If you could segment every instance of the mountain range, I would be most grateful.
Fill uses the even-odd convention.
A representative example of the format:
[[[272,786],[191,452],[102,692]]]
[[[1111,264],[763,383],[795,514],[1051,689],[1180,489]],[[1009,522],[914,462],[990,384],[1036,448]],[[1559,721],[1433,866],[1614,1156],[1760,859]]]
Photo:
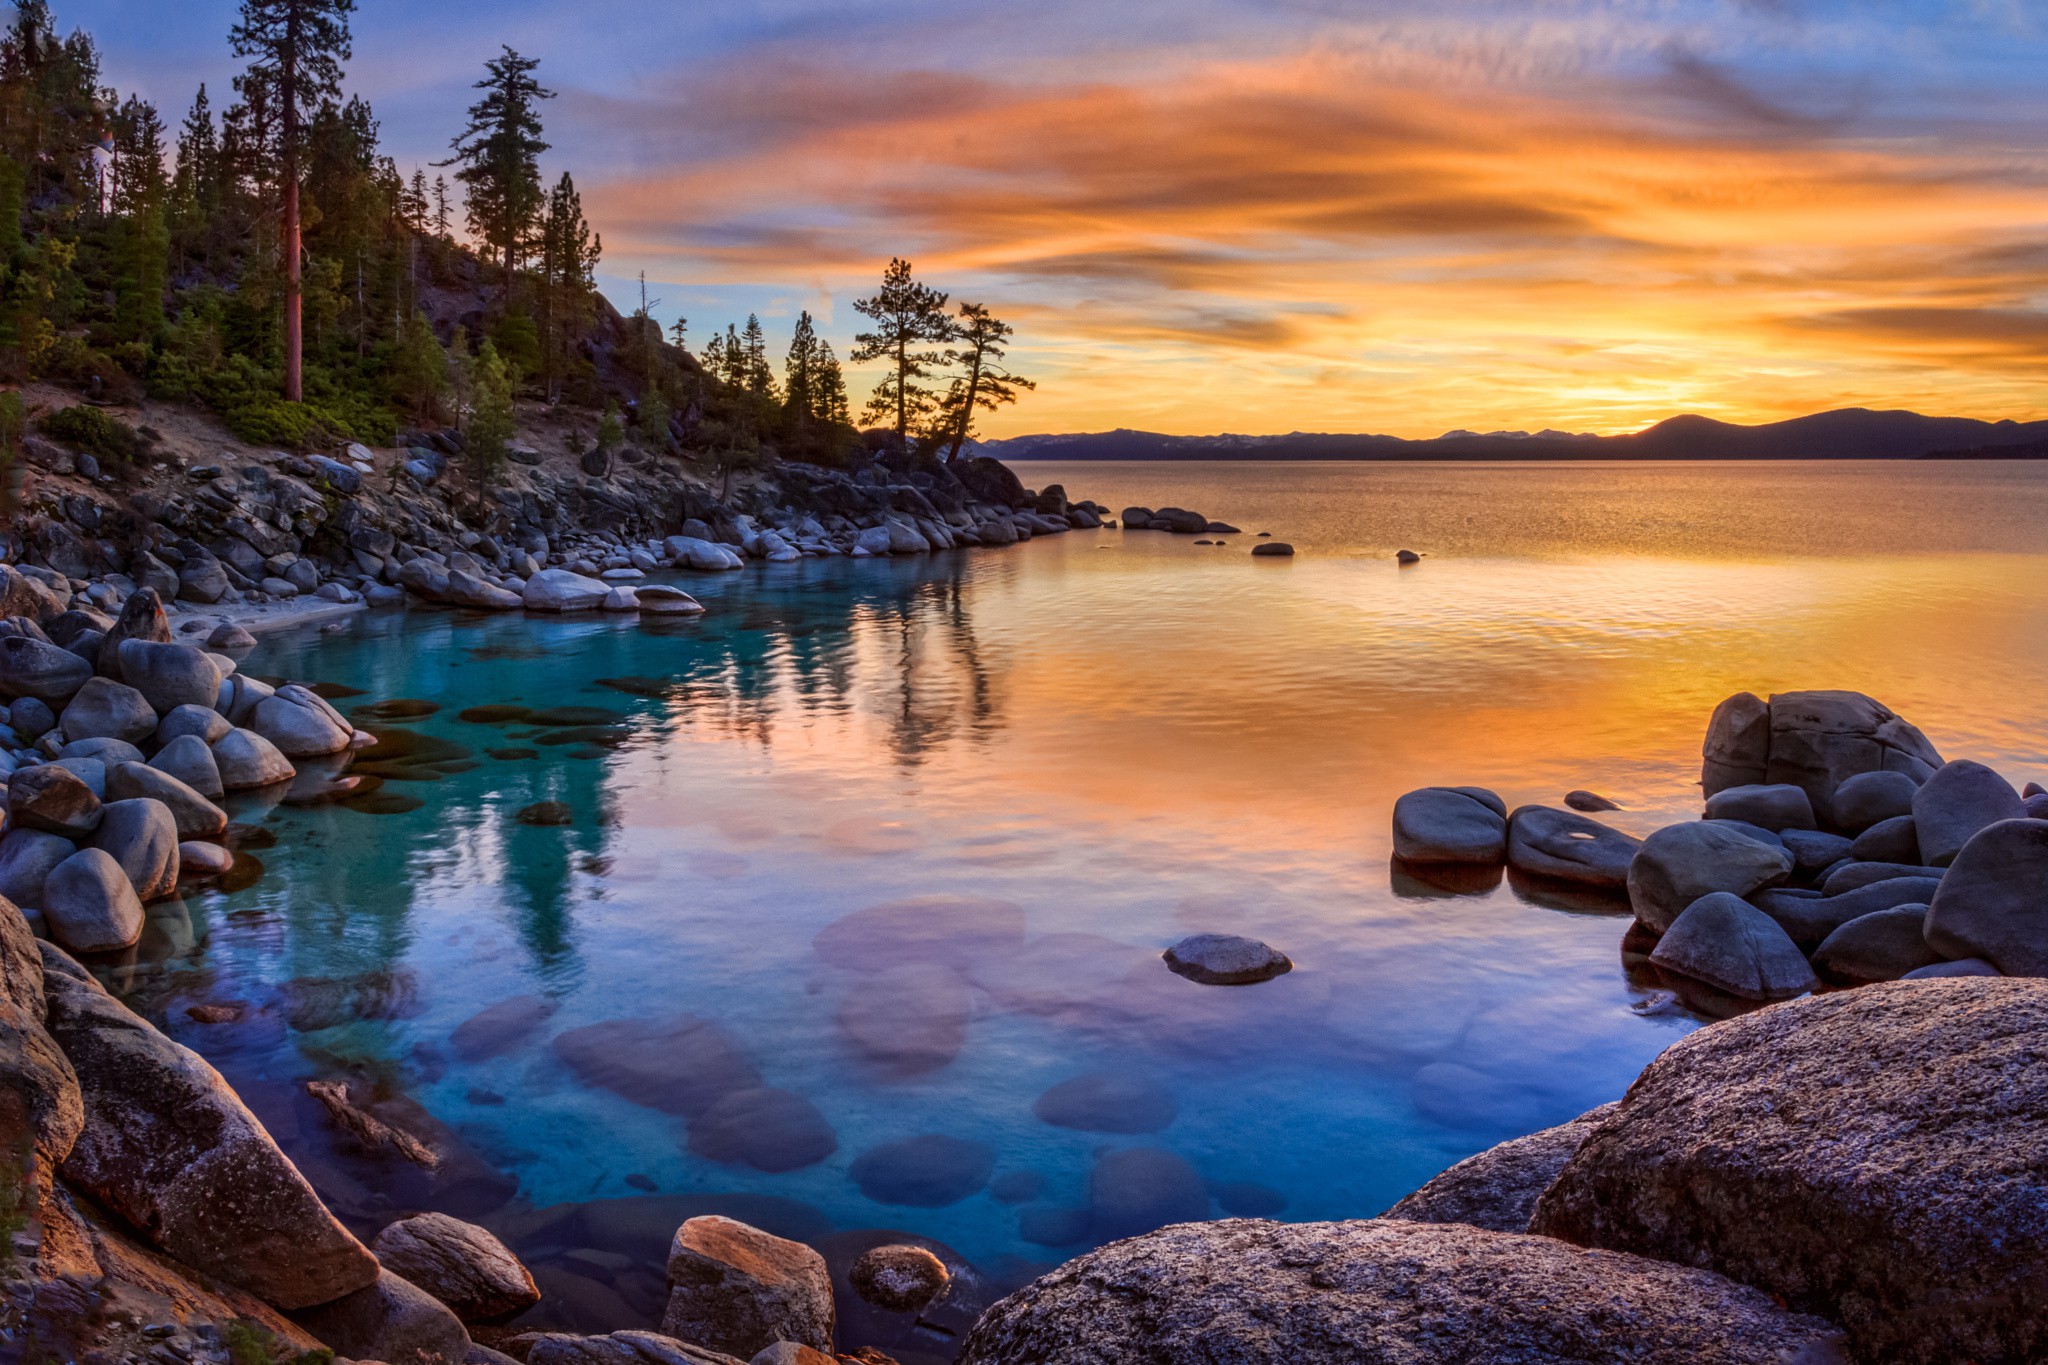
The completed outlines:
[[[1983,420],[1850,408],[1748,427],[1695,415],[1676,416],[1636,433],[1606,436],[1555,431],[1478,433],[1460,430],[1427,440],[1382,435],[1301,433],[1266,436],[1173,436],[1125,429],[1091,434],[1037,435],[981,442],[977,452],[1004,460],[1270,460],[1274,461],[1513,460],[1796,460],[1801,459],[2048,458],[2048,421]]]

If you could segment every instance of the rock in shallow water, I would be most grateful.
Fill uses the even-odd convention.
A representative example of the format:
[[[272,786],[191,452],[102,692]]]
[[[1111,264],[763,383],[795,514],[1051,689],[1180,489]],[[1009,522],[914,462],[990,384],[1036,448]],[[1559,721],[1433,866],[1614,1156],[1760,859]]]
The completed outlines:
[[[955,969],[939,963],[913,961],[853,982],[836,1015],[841,1032],[869,1059],[904,1076],[930,1071],[950,1063],[963,1048],[972,1011],[972,995],[966,982]]]
[[[1013,1365],[1030,1360],[1066,1365],[1136,1365],[1140,1362],[1227,1361],[1234,1365],[1339,1365],[1452,1361],[1595,1365],[1829,1365],[1837,1332],[1824,1321],[1787,1312],[1758,1292],[1704,1271],[1459,1225],[1374,1220],[1292,1225],[1240,1220],[1172,1228],[1082,1256],[995,1305],[972,1330],[959,1357],[960,1365]]]
[[[540,1294],[524,1265],[499,1239],[483,1228],[437,1213],[424,1213],[386,1225],[370,1246],[385,1269],[397,1274],[441,1301],[464,1323],[488,1322],[509,1316],[539,1301]]]
[[[133,946],[140,937],[144,921],[143,905],[121,864],[99,848],[85,848],[73,854],[47,873],[40,905],[52,936],[74,952],[89,953],[116,951]]]
[[[1052,1086],[1035,1100],[1032,1111],[1040,1120],[1054,1126],[1083,1131],[1126,1134],[1154,1133],[1170,1125],[1177,1114],[1177,1104],[1169,1090],[1145,1077],[1122,1071],[1099,1071],[1078,1076]]]
[[[1093,1234],[1104,1239],[1136,1235],[1173,1223],[1195,1221],[1208,1218],[1210,1198],[1206,1182],[1183,1157],[1157,1147],[1106,1151],[1098,1156],[1089,1178],[1089,1217]]]
[[[1405,861],[1432,864],[1498,864],[1506,855],[1506,806],[1497,795],[1484,789],[1435,787],[1409,792],[1397,800],[1393,814],[1394,855]]]
[[[1260,941],[1233,935],[1199,934],[1182,940],[1167,949],[1163,956],[1169,969],[1176,974],[1202,984],[1232,986],[1253,984],[1269,980],[1290,971],[1293,965],[1288,957]]]
[[[1802,994],[1817,985],[1813,973],[1796,944],[1773,919],[1735,895],[1719,891],[1703,897],[1682,912],[1659,941],[1649,960],[1657,966],[1746,1000],[1779,1000]]]
[[[939,1135],[924,1135],[886,1143],[865,1152],[851,1163],[850,1174],[865,1196],[878,1203],[899,1206],[937,1208],[951,1205],[985,1189],[994,1168],[997,1152],[988,1144]]]
[[[735,1042],[713,1022],[690,1014],[661,1018],[605,1021],[566,1031],[553,1039],[553,1052],[586,1083],[611,1090],[634,1102],[669,1113],[695,1117],[726,1095],[759,1085],[759,1074]]]
[[[1625,887],[1630,866],[1642,841],[1577,813],[1540,806],[1518,807],[1509,820],[1507,859],[1510,866],[1524,873],[1583,886],[1616,890]]]
[[[688,1122],[688,1149],[694,1154],[720,1163],[749,1166],[772,1174],[791,1171],[820,1162],[837,1150],[837,1137],[830,1124],[810,1101],[792,1092],[770,1087],[755,1087],[726,1094]]]
[[[1759,842],[1724,826],[1700,821],[1677,824],[1654,832],[1643,844],[1627,872],[1627,888],[1637,919],[1653,931],[1663,932],[1699,898],[1720,891],[1743,897],[1784,882],[1792,872],[1795,861],[1786,850]]]
[[[2034,1360],[2048,1354],[2048,1283],[2037,1273],[2048,1253],[2048,1178],[2039,1155],[2048,1141],[2048,1073],[2040,1066],[2040,1039],[2048,1033],[2048,983],[1988,978],[1885,983],[1784,1004],[1705,1028],[1677,1041],[1641,1074],[1615,1114],[1592,1135],[1539,1203],[1532,1230],[1571,1241],[1710,1267],[1843,1324],[1854,1358],[1905,1362]]]
[[[849,1272],[849,1282],[861,1299],[888,1312],[916,1313],[947,1289],[951,1276],[940,1257],[919,1246],[889,1245],[870,1249],[854,1262]]]
[[[777,1341],[791,1341],[830,1352],[835,1320],[831,1278],[824,1258],[810,1248],[725,1217],[706,1216],[688,1219],[675,1233],[666,1268],[671,1291],[662,1322],[663,1333],[747,1359]]]

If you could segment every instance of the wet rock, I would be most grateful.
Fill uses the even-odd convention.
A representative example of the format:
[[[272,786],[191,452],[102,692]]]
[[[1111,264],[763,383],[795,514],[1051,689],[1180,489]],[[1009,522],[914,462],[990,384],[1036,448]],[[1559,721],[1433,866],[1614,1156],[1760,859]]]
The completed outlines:
[[[28,696],[58,707],[66,704],[93,675],[93,666],[76,654],[47,642],[19,635],[0,638],[0,696],[10,701]]]
[[[1914,799],[1920,782],[1903,772],[1880,771],[1857,774],[1843,782],[1833,797],[1834,821],[1838,827],[1852,834],[1857,834],[1884,821],[1911,814]]]
[[[1821,823],[1835,825],[1833,795],[1846,780],[1863,772],[1894,771],[1921,780],[1942,764],[1942,758],[1920,731],[1874,700],[1856,692],[1812,691],[1773,695],[1770,705],[1770,753],[1764,781],[1771,784],[1789,783],[1804,788]]]
[[[863,1301],[889,1312],[917,1313],[946,1290],[951,1278],[943,1260],[921,1246],[891,1245],[873,1248],[856,1259],[849,1273],[849,1282]]]
[[[1253,546],[1250,552],[1253,557],[1291,557],[1296,553],[1291,544],[1275,540],[1262,542]]]
[[[217,698],[222,680],[221,668],[207,653],[193,646],[136,639],[121,641],[120,680],[138,691],[158,713],[167,713],[182,705],[211,706]]]
[[[257,703],[248,722],[249,728],[270,742],[287,759],[317,757],[343,752],[349,748],[354,728],[318,695],[303,687],[287,686]]]
[[[966,981],[953,968],[937,963],[911,961],[854,982],[836,1013],[842,1034],[868,1058],[903,1075],[918,1074],[950,1064],[963,1047],[972,1010],[972,996]]]
[[[1920,853],[1929,866],[1947,867],[1973,835],[1992,824],[2025,817],[2023,801],[2006,780],[1987,766],[1964,759],[1941,766],[1920,788],[1914,797],[1913,814]]]
[[[1929,947],[1925,935],[1927,906],[1910,904],[1861,916],[1842,925],[1827,937],[1813,955],[1813,964],[1823,977],[1838,984],[1860,984],[1896,980],[1917,969],[1938,963],[1942,956]]]
[[[679,589],[666,585],[641,585],[636,592],[638,609],[644,613],[658,615],[693,616],[703,614],[705,609],[695,598]]]
[[[1318,1365],[1322,1362],[1465,1362],[1597,1365],[1744,1365],[1799,1361],[1814,1365],[1837,1361],[1831,1324],[1781,1309],[1764,1294],[1707,1272],[1633,1256],[1604,1255],[1550,1240],[1458,1225],[1371,1220],[1298,1225],[1236,1220],[1174,1228],[1100,1249],[1063,1266],[994,1306],[976,1325],[959,1356],[960,1365],[1055,1361],[1063,1365],[1124,1365],[1140,1361],[1228,1361],[1236,1365]]]
[[[523,603],[528,610],[554,612],[593,610],[600,606],[611,589],[609,585],[595,579],[563,569],[545,569],[528,579],[523,595]]]
[[[17,906],[39,909],[43,906],[45,882],[50,872],[77,851],[72,840],[47,832],[26,828],[13,828],[0,837],[0,896]]]
[[[1622,810],[1618,804],[1610,799],[1596,793],[1581,789],[1576,789],[1566,794],[1563,799],[1566,806],[1572,810],[1582,812],[1593,813]]]
[[[1169,969],[1176,974],[1201,984],[1225,986],[1249,985],[1269,980],[1292,970],[1293,964],[1288,957],[1260,941],[1232,935],[1198,934],[1184,939],[1173,945],[1162,955]]]
[[[1733,820],[1751,824],[1775,833],[1789,829],[1814,829],[1816,822],[1810,800],[1802,788],[1787,784],[1771,785],[1754,784],[1725,788],[1708,797],[1704,817],[1710,820]]]
[[[1168,1090],[1147,1078],[1122,1071],[1095,1071],[1059,1083],[1041,1094],[1032,1107],[1038,1119],[1054,1126],[1084,1131],[1126,1134],[1154,1133],[1170,1125],[1178,1113],[1176,1101]]]
[[[221,1077],[196,1055],[163,1036],[85,977],[49,971],[49,1028],[78,1073],[87,1121],[63,1167],[64,1178],[127,1220],[174,1257],[288,1310],[328,1302],[370,1284],[378,1274],[375,1259],[338,1223]],[[105,857],[90,849],[78,857]]]
[[[832,1349],[835,1320],[830,1275],[823,1257],[805,1245],[779,1238],[728,1218],[709,1216],[688,1219],[676,1232],[666,1268],[672,1292],[662,1320],[663,1333],[747,1359],[777,1341],[790,1341],[828,1352]]]
[[[39,830],[75,840],[84,838],[97,827],[101,818],[101,802],[86,782],[69,768],[50,763],[17,770],[10,779],[7,788],[9,827]]]
[[[472,1064],[516,1051],[538,1033],[558,1010],[555,1002],[543,996],[520,995],[499,1002],[470,1017],[453,1030],[449,1039],[451,1049],[459,1059]]]
[[[91,838],[92,845],[113,858],[143,902],[160,899],[174,891],[178,873],[178,824],[170,808],[158,800],[143,797],[110,801],[103,806],[103,819]],[[63,876],[62,866],[52,874],[50,885],[54,904],[57,879]]]
[[[541,1296],[525,1266],[500,1240],[485,1229],[439,1213],[423,1213],[387,1225],[370,1246],[383,1268],[414,1284],[444,1304],[464,1323],[484,1323],[506,1318],[538,1302]]]
[[[627,1330],[592,1336],[575,1336],[559,1333],[542,1333],[529,1336],[525,1365],[751,1365],[739,1358],[654,1332]]]
[[[1650,958],[1652,964],[1746,1000],[1784,1000],[1812,989],[1817,983],[1802,952],[1775,920],[1732,893],[1715,892],[1694,901],[1667,929]]]
[[[200,841],[183,841],[178,845],[179,873],[182,880],[201,879],[221,876],[233,869],[235,857],[229,850],[218,844]]]
[[[1925,929],[1928,945],[1951,959],[1980,958],[1993,963],[2005,976],[2048,977],[2048,821],[2015,820],[1997,823],[1979,832],[1966,844],[1932,896]]]
[[[566,827],[574,824],[574,812],[567,804],[557,801],[542,801],[522,808],[515,813],[514,818],[520,824],[537,827]]]
[[[1139,1148],[1105,1152],[1097,1157],[1089,1178],[1089,1205],[1092,1230],[1100,1238],[1128,1237],[1172,1223],[1201,1220],[1209,1216],[1209,1196],[1206,1182],[1182,1157],[1159,1148]]]
[[[1853,842],[1847,856],[1865,862],[1923,866],[1919,845],[1917,828],[1911,814],[1883,820],[1865,829]]]
[[[291,780],[297,771],[287,758],[267,739],[255,732],[237,727],[211,745],[211,751],[217,765],[224,789],[229,792],[260,788]]]
[[[702,1114],[723,1096],[760,1085],[759,1074],[734,1041],[712,1021],[687,1014],[663,1018],[610,1020],[566,1031],[552,1041],[553,1052],[585,1083],[613,1091],[633,1102],[688,1118]]]
[[[1502,1143],[1457,1163],[1382,1214],[1382,1218],[1431,1223],[1458,1223],[1500,1232],[1526,1233],[1538,1199],[1591,1133],[1619,1106],[1607,1103],[1567,1123]]]
[[[726,1164],[743,1165],[771,1173],[791,1171],[820,1162],[837,1150],[837,1137],[830,1124],[808,1099],[787,1090],[759,1086],[726,1094],[688,1122],[688,1148],[693,1154]]]
[[[452,1365],[465,1359],[471,1346],[467,1334],[454,1313],[425,1291],[388,1269],[379,1272],[372,1284],[332,1301],[294,1313],[295,1320],[344,1357],[393,1365]]]
[[[2048,1028],[2048,983],[1995,978],[1886,983],[1804,999],[1716,1024],[1677,1041],[1642,1073],[1615,1114],[1590,1137],[1539,1203],[1533,1230],[1569,1241],[1712,1268],[1845,1326],[1851,1358],[1888,1361],[2029,1360],[2048,1354],[2048,1290],[2036,1272],[2048,1250],[2041,1153],[2048,1129],[2038,1042]]]
[[[156,731],[157,715],[139,691],[101,677],[88,678],[61,713],[60,726],[66,739],[73,741],[98,737],[109,737],[129,742],[141,740]]]
[[[109,812],[112,804],[137,799],[148,799],[159,803],[170,811],[178,840],[212,838],[221,835],[229,824],[225,812],[192,788],[167,772],[139,763],[116,764],[108,773]],[[197,746],[200,753],[210,755],[194,736],[184,742]]]
[[[1506,806],[1497,795],[1484,789],[1435,787],[1409,792],[1396,801],[1393,816],[1394,855],[1406,861],[1425,863],[1499,863],[1506,856]]]
[[[1802,950],[1811,952],[1835,930],[1861,916],[1904,905],[1930,903],[1941,883],[1933,878],[1898,878],[1876,883],[1837,896],[1819,896],[1772,889],[1753,896],[1751,901],[1778,923]]]
[[[182,737],[193,736],[210,745],[226,735],[234,727],[226,718],[214,710],[210,702],[204,705],[186,705],[175,708],[164,716],[158,727],[157,734],[159,741],[167,745]]]
[[[1507,860],[1510,866],[1524,873],[1583,886],[1620,890],[1626,885],[1629,867],[1643,842],[1580,814],[1539,806],[1518,807],[1509,819]]]
[[[1794,867],[1792,856],[1782,848],[1773,848],[1725,827],[1701,821],[1668,826],[1650,835],[1637,853],[1626,876],[1630,900],[1638,921],[1654,931],[1665,932],[1684,910],[1705,895],[1722,891],[1743,897],[1786,881]]]
[[[988,1144],[939,1135],[924,1135],[886,1143],[864,1152],[851,1163],[850,1174],[865,1196],[878,1203],[899,1206],[937,1208],[952,1205],[984,1189],[993,1173],[997,1153]]]
[[[148,767],[211,803],[226,793],[218,764],[207,742],[196,734],[181,734],[165,743],[148,763]],[[223,735],[230,728],[223,723]]]

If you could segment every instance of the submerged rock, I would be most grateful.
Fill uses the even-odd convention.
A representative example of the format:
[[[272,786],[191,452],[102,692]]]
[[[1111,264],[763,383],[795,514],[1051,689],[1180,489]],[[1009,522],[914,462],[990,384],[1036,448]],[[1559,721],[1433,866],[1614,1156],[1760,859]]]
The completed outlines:
[[[1610,1102],[1567,1123],[1500,1144],[1457,1163],[1382,1214],[1382,1218],[1429,1223],[1458,1223],[1501,1232],[1526,1233],[1539,1198],[1591,1133],[1619,1106]]]
[[[735,1042],[713,1022],[690,1014],[661,1018],[606,1021],[566,1031],[552,1041],[553,1052],[586,1083],[608,1089],[633,1102],[691,1118],[704,1112],[723,1096],[760,1085],[759,1074]]]
[[[843,1034],[868,1058],[902,1074],[917,1074],[949,1064],[963,1048],[972,1011],[972,995],[966,982],[954,968],[938,963],[912,961],[859,980],[851,986],[836,1015]]]
[[[1032,1111],[1040,1120],[1054,1126],[1084,1131],[1126,1134],[1154,1133],[1170,1125],[1177,1114],[1177,1102],[1168,1090],[1147,1078],[1122,1071],[1099,1071],[1078,1076],[1054,1085],[1035,1100]]]
[[[1089,1217],[1093,1234],[1105,1239],[1131,1236],[1173,1223],[1195,1221],[1208,1218],[1210,1199],[1207,1184],[1187,1161],[1175,1153],[1157,1148],[1137,1148],[1103,1152],[1097,1157],[1089,1178]]]
[[[1228,986],[1250,985],[1269,980],[1292,970],[1293,964],[1288,957],[1260,941],[1233,935],[1198,934],[1174,943],[1162,956],[1173,973],[1202,984]]]
[[[1828,1323],[1779,1308],[1767,1295],[1704,1271],[1637,1257],[1588,1251],[1552,1240],[1449,1224],[1370,1220],[1313,1224],[1230,1221],[1171,1228],[1091,1252],[1034,1282],[988,1310],[966,1339],[959,1365],[1009,1365],[1031,1360],[1073,1365],[1131,1365],[1135,1362],[1228,1361],[1235,1365],[1334,1365],[1338,1362],[1573,1362],[1577,1365],[1757,1365],[1761,1362],[1829,1362],[1838,1332]]]
[[[986,1187],[995,1167],[996,1151],[988,1144],[939,1135],[924,1135],[882,1144],[863,1153],[852,1163],[850,1174],[865,1196],[878,1203],[899,1206],[937,1208],[957,1203]]]
[[[676,1232],[666,1265],[671,1294],[661,1324],[664,1334],[748,1359],[777,1341],[790,1341],[830,1353],[835,1323],[831,1278],[824,1258],[810,1248],[725,1217],[707,1216],[688,1219]]]
[[[772,1174],[791,1171],[820,1162],[837,1150],[837,1137],[829,1122],[808,1099],[787,1090],[758,1086],[726,1094],[688,1122],[688,1149],[694,1154],[720,1163],[749,1166]]]

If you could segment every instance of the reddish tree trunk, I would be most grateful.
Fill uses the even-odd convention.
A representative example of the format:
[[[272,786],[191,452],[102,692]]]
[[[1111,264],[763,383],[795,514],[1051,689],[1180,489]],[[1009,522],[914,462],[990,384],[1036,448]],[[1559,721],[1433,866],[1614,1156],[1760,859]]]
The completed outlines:
[[[286,269],[284,336],[285,360],[285,399],[299,403],[303,397],[302,351],[303,347],[303,288],[301,255],[300,193],[294,168],[289,167],[289,157],[284,190],[283,241]]]

